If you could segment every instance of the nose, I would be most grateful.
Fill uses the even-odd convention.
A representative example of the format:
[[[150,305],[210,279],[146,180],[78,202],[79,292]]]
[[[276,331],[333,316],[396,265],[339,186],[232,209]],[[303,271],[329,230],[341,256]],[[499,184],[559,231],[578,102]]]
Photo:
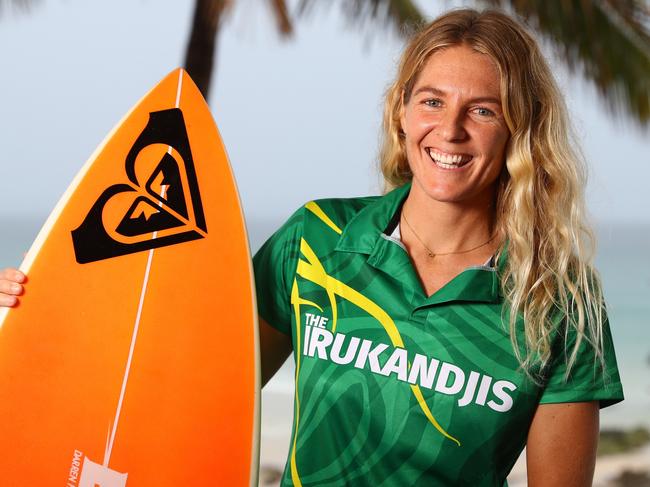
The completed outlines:
[[[463,111],[449,107],[441,114],[438,125],[438,134],[446,141],[450,141],[450,142],[463,140],[468,136],[464,126],[464,115]]]

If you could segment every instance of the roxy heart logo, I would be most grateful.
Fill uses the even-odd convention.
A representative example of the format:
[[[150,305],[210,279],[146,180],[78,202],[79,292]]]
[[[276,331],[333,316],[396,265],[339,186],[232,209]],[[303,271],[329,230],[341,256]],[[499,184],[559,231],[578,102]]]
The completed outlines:
[[[202,238],[208,234],[195,170],[182,112],[177,108],[150,113],[149,121],[129,151],[125,163],[125,182],[109,186],[98,198],[79,227],[71,232],[77,262],[82,264]]]

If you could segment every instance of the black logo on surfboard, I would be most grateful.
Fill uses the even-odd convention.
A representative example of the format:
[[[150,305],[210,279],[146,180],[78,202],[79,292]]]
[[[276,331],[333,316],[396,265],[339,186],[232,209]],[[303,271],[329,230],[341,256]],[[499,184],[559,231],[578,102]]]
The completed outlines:
[[[115,184],[103,191],[79,227],[71,232],[77,262],[82,264],[203,238],[207,231],[197,179],[183,116],[180,109],[174,108],[150,113],[148,123],[134,143],[125,160],[126,175],[130,183]]]

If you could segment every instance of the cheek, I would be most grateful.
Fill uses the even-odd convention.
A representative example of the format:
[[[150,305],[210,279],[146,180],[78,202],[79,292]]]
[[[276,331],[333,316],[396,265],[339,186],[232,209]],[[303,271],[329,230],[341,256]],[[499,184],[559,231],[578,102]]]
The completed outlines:
[[[500,135],[493,142],[490,158],[491,160],[489,173],[491,177],[489,178],[493,180],[498,178],[506,165],[505,162],[507,149],[507,145],[509,138],[508,134],[507,136]]]
[[[497,160],[500,166],[505,158],[507,144],[509,139],[509,134],[500,129],[497,129],[485,134],[483,138],[485,153],[490,159]]]
[[[431,117],[426,117],[409,110],[406,114],[403,120],[403,129],[407,136],[410,142],[416,143],[420,141],[430,132],[431,132],[435,125],[435,120]]]

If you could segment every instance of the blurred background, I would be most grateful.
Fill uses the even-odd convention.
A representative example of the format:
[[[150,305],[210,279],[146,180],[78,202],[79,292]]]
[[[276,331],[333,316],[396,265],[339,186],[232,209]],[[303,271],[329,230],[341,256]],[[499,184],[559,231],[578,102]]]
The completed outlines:
[[[588,205],[599,237],[597,264],[603,277],[614,339],[627,400],[601,412],[601,438],[595,486],[650,486],[650,207],[646,198],[650,185],[650,43],[648,35],[650,8],[647,1],[616,0],[511,1],[283,0],[95,0],[0,0],[0,89],[3,94],[0,111],[0,267],[18,266],[43,222],[80,167],[113,126],[136,101],[171,70],[185,65],[206,94],[229,154],[240,191],[253,251],[300,205],[313,198],[355,196],[382,192],[377,159],[383,93],[394,75],[406,32],[415,24],[458,6],[501,6],[526,20],[543,45],[569,106],[578,139],[589,165]],[[293,408],[292,359],[263,390],[260,485],[276,485],[287,456]],[[520,461],[511,474],[510,486],[525,485],[525,466]]]

